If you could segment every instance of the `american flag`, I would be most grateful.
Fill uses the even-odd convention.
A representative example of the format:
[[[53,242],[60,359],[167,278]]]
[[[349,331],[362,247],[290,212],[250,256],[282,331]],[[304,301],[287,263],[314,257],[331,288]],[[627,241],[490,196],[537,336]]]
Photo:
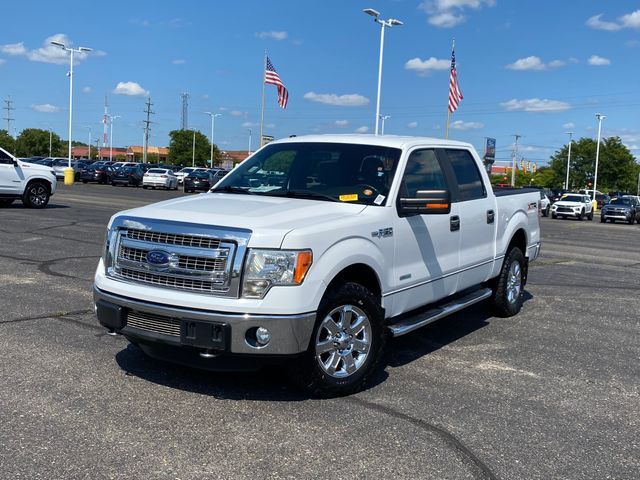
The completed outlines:
[[[264,81],[265,84],[272,84],[277,86],[278,98],[278,103],[283,109],[286,108],[288,100],[288,92],[275,68],[268,57],[266,59],[266,67]]]
[[[452,113],[458,108],[459,102],[464,98],[460,90],[458,83],[456,67],[455,60],[455,48],[453,48],[452,51],[451,63],[450,78],[449,98],[448,103],[448,111]]]

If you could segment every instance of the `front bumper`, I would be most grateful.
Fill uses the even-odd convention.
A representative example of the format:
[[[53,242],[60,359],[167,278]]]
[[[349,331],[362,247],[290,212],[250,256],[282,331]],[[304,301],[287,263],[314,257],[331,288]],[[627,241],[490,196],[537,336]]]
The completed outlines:
[[[631,212],[609,211],[605,210],[601,211],[601,217],[608,219],[617,220],[629,221],[632,217],[632,213]]]
[[[116,331],[134,342],[163,347],[180,347],[201,352],[208,352],[247,355],[294,355],[305,352],[308,348],[315,322],[316,314],[312,312],[295,315],[278,315],[238,314],[169,306],[152,303],[112,294],[93,286],[93,294],[99,323],[109,329]],[[251,333],[258,327],[267,328],[272,336],[266,346],[259,346],[251,340]],[[133,320],[135,326],[129,324],[130,316]]]

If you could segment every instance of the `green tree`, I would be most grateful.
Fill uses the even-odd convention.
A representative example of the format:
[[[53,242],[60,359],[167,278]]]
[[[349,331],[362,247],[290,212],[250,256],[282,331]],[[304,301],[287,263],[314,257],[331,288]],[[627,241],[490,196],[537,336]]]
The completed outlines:
[[[0,129],[0,147],[1,147],[11,153],[15,152],[15,141],[11,135],[9,134],[7,130]]]
[[[22,131],[16,141],[16,154],[21,157],[36,156],[49,156],[49,146],[50,134],[48,130],[30,128]],[[63,146],[59,136],[52,132],[51,138],[52,152],[54,156]]]
[[[192,163],[194,130],[175,130],[170,132],[169,159],[172,164],[180,164],[191,167]],[[195,165],[208,165],[210,157],[210,143],[207,137],[199,131],[195,131]]]
[[[638,166],[633,156],[627,147],[623,145],[620,137],[608,137],[601,142],[598,169],[598,179],[597,188],[601,191],[619,190],[626,191],[633,190],[637,183],[637,176]],[[590,138],[582,138],[572,144],[570,172],[569,189],[575,190],[588,187],[593,184],[595,169],[595,161],[597,146],[597,142]],[[561,150],[551,157],[550,166],[556,173],[555,182],[560,178],[560,184],[564,183],[567,165],[568,145],[565,145]]]

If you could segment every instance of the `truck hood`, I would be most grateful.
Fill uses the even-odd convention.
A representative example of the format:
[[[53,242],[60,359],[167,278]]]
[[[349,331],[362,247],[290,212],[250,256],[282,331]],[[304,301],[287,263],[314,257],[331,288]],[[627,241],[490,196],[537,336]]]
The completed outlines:
[[[183,222],[220,227],[231,227],[252,230],[252,234],[249,247],[279,248],[285,235],[295,229],[315,225],[322,231],[321,225],[351,216],[356,216],[365,209],[366,205],[337,202],[252,195],[220,193],[205,193],[197,195],[175,199],[121,212],[115,216],[125,215],[151,219]]]
[[[556,201],[554,205],[558,206],[577,207],[583,206],[585,205],[581,202],[565,201]]]

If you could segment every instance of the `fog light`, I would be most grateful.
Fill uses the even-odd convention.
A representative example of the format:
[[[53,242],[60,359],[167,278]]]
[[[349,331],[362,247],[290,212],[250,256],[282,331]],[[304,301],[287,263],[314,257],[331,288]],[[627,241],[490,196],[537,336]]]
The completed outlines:
[[[255,333],[257,343],[262,346],[266,345],[270,340],[270,333],[267,329],[263,327],[258,327]]]

